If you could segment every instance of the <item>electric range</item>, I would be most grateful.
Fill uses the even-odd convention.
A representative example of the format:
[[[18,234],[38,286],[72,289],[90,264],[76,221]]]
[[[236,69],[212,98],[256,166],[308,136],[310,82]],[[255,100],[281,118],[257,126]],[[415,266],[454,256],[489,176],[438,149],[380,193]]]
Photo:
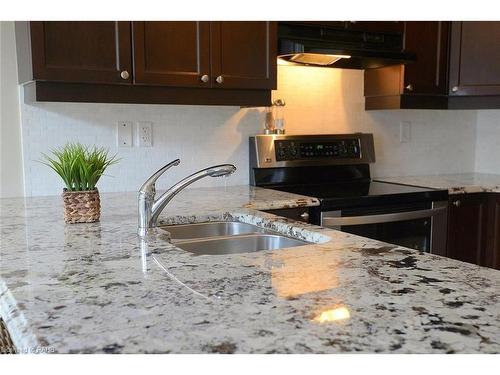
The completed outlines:
[[[447,213],[448,191],[408,186],[371,180],[370,164],[375,162],[375,155],[373,135],[364,133],[334,135],[260,135],[250,138],[250,181],[252,185],[314,197],[320,201],[320,207],[310,209],[306,217],[310,223],[428,252],[444,255],[446,247]]]

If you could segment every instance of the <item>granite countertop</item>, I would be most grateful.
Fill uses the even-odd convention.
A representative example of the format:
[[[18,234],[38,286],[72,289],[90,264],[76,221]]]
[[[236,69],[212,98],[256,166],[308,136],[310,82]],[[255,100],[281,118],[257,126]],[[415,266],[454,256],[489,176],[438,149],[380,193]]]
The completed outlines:
[[[448,189],[449,194],[477,193],[480,192],[493,192],[500,193],[500,175],[494,174],[472,173],[467,173],[463,174],[434,175],[412,176],[375,178],[375,180],[379,181],[396,183],[406,185],[439,189]]]
[[[164,241],[160,234],[142,242],[136,235],[136,193],[103,194],[101,223],[65,225],[62,220],[62,199],[57,197],[0,200],[1,219],[0,276],[0,313],[19,352],[105,353],[298,353],[379,352],[414,353],[500,353],[500,271],[493,270],[352,235],[292,221],[256,210],[319,204],[316,199],[243,186],[224,189],[193,189],[182,192],[170,204],[161,220],[174,223],[213,220],[235,220],[252,223],[309,241],[315,244],[273,251],[215,256],[190,254]]]

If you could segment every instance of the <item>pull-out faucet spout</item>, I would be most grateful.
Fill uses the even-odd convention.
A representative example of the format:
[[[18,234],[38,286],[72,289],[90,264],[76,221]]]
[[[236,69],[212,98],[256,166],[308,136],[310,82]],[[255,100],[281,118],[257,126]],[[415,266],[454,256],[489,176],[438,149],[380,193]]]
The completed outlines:
[[[180,163],[179,158],[166,165],[155,173],[144,183],[139,192],[138,202],[139,210],[139,222],[138,235],[145,236],[148,232],[148,230],[157,226],[158,218],[160,214],[171,200],[181,191],[188,186],[200,179],[208,176],[213,177],[219,177],[232,174],[237,168],[231,164],[216,165],[196,172],[178,182],[170,188],[155,201],[155,182],[165,171],[171,167]]]

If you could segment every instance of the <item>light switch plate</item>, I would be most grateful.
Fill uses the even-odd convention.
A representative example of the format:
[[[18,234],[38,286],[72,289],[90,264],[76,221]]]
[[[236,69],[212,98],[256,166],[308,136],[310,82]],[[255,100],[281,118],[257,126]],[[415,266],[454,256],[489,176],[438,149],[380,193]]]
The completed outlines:
[[[118,121],[117,126],[117,146],[120,147],[132,147],[132,131],[133,125],[131,121]]]
[[[140,121],[139,123],[138,121],[137,132],[137,143],[139,147],[152,147],[153,139],[153,124],[152,122],[144,121]]]
[[[407,121],[402,121],[400,124],[400,142],[403,143],[407,143],[411,141],[411,122]]]

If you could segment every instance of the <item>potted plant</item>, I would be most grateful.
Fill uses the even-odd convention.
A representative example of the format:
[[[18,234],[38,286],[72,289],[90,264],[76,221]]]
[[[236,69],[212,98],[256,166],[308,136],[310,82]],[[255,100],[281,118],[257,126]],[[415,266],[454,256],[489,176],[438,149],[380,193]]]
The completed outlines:
[[[63,191],[64,211],[64,218],[66,223],[89,223],[98,221],[100,217],[100,201],[99,192],[96,185],[100,178],[104,173],[107,167],[118,162],[115,155],[110,157],[108,150],[94,146],[90,148],[79,143],[69,143],[60,149],[52,150],[52,156],[43,154],[44,161],[41,162],[53,169],[62,179],[66,186]]]

